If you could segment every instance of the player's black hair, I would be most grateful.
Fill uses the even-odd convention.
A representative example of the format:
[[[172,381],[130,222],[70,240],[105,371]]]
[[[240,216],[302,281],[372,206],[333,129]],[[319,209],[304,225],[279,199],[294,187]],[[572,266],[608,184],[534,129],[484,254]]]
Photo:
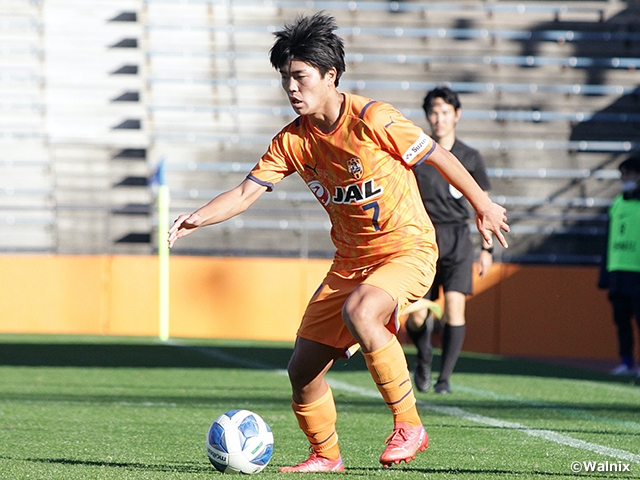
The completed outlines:
[[[338,86],[341,75],[346,70],[343,40],[333,32],[339,27],[334,17],[323,12],[319,12],[311,16],[299,16],[294,23],[285,25],[282,29],[274,33],[276,40],[270,51],[270,61],[275,70],[280,70],[292,60],[302,61],[318,69],[322,77],[334,66],[337,72],[334,86]]]
[[[624,171],[629,172],[640,173],[640,153],[632,155],[619,164],[618,168],[621,172]]]
[[[461,103],[458,94],[447,87],[438,87],[428,92],[424,99],[423,103],[423,107],[424,111],[428,114],[433,105],[434,101],[438,98],[440,98],[449,104],[453,106],[455,110],[461,109]]]

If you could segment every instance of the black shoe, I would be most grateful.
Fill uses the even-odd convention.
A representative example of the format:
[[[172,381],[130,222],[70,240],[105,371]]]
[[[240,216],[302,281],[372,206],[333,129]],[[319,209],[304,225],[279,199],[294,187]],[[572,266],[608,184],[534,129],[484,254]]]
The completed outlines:
[[[418,391],[423,392],[428,392],[430,388],[431,380],[431,373],[430,369],[421,362],[418,362],[415,369],[414,376],[414,382],[416,387]]]
[[[446,381],[438,381],[434,387],[434,393],[439,394],[450,394],[452,393],[448,382]]]

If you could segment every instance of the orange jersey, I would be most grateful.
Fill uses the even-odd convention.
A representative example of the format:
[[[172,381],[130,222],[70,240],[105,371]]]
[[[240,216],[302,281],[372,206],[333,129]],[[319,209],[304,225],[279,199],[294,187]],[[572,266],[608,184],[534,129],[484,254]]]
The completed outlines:
[[[424,161],[435,150],[435,142],[418,127],[408,120],[390,105],[351,94],[344,94],[344,109],[335,129],[327,134],[322,133],[304,116],[299,117],[284,128],[272,139],[268,149],[248,177],[271,190],[278,181],[295,172],[299,174],[329,214],[332,226],[331,235],[336,251],[333,270],[357,270],[374,266],[393,255],[416,249],[437,252],[434,229],[423,205],[412,167]]]

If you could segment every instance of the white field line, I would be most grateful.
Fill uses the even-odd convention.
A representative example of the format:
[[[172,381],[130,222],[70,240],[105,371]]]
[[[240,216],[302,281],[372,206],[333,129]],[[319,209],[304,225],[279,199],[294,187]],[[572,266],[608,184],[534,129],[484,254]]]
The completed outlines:
[[[469,412],[457,407],[434,405],[418,400],[417,404],[419,408],[431,410],[437,413],[465,419],[465,420],[498,428],[517,430],[530,436],[540,438],[555,443],[612,457],[620,460],[640,464],[640,455],[623,450],[605,446],[577,439],[548,430],[529,427],[519,423],[506,421]],[[254,368],[269,369],[267,365],[226,354],[213,347],[191,347],[205,355],[239,365]],[[327,376],[327,380],[333,389],[357,394],[369,398],[382,398],[377,390],[354,386],[345,382]],[[286,371],[282,369],[270,369],[281,375],[286,375]],[[175,346],[188,347],[188,344],[173,342]]]
[[[629,421],[622,421],[599,415],[595,415],[586,411],[579,409],[563,407],[559,407],[553,403],[530,400],[525,400],[521,398],[497,393],[489,390],[479,389],[472,387],[457,385],[456,390],[474,395],[479,397],[510,402],[520,405],[539,408],[544,408],[561,411],[561,412],[574,417],[590,421],[595,421],[640,431],[640,423]]]
[[[608,447],[577,439],[548,430],[533,428],[518,423],[506,421],[469,412],[457,407],[434,405],[418,400],[417,404],[419,408],[431,410],[437,413],[462,418],[469,421],[499,428],[517,430],[533,437],[541,438],[545,440],[579,449],[593,452],[626,461],[640,464],[640,455],[618,449]],[[369,398],[380,397],[378,390],[356,387],[341,381],[327,379],[332,388],[358,394]]]

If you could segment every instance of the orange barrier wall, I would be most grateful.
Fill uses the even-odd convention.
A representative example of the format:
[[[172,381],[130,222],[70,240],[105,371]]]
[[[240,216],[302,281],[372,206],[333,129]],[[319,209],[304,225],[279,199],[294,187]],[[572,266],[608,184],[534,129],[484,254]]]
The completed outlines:
[[[617,340],[610,307],[606,292],[597,288],[598,267],[548,266],[524,266],[505,264],[494,265],[486,279],[474,279],[474,296],[469,300],[467,310],[467,333],[466,350],[511,355],[606,359],[617,359]]]
[[[158,260],[152,256],[22,256],[0,255],[0,333],[93,334],[155,336],[158,332]],[[487,278],[474,280],[476,294],[468,302],[468,333],[464,350],[513,355],[608,359],[616,359],[615,333],[606,292],[596,289],[597,268],[591,267],[560,267],[495,264]],[[175,256],[170,259],[170,334],[174,337],[199,337],[292,340],[307,301],[319,284],[330,264],[327,260],[186,257]]]

